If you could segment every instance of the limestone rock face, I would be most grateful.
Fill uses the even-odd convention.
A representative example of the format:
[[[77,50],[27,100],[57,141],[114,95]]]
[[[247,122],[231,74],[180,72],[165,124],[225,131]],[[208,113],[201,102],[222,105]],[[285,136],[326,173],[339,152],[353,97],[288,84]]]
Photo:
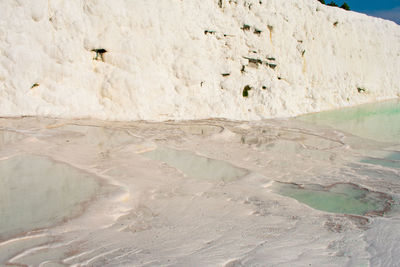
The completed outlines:
[[[189,1],[169,0],[79,0],[75,1],[59,0],[5,0],[0,3],[0,116],[36,115],[75,118],[88,117],[109,120],[139,120],[198,119],[216,117],[244,120],[291,116],[300,114],[396,97],[400,96],[400,27],[392,22],[320,4],[317,0],[256,0],[193,0]]]

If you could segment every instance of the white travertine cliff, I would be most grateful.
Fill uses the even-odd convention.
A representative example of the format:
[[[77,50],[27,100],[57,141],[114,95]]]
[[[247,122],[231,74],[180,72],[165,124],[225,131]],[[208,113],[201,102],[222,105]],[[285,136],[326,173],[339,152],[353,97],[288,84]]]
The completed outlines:
[[[385,99],[400,97],[400,26],[388,21],[320,4],[317,0],[221,0],[114,0],[75,0],[2,0],[0,6],[0,116],[36,115],[75,118],[86,117],[110,120],[142,120],[198,119],[216,117],[243,120],[288,116]],[[105,49],[104,61],[92,59],[96,56],[92,49]]]

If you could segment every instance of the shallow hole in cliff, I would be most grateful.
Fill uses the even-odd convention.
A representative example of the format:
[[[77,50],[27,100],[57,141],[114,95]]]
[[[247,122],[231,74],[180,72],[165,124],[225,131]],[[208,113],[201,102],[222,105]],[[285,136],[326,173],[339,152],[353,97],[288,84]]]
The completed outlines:
[[[325,187],[320,185],[314,184],[300,185],[296,184],[275,182],[272,186],[273,191],[281,195],[293,198],[315,209],[335,213],[359,215],[382,215],[386,212],[389,211],[392,203],[392,198],[388,195],[378,192],[374,192],[351,183],[338,183]]]
[[[104,54],[108,52],[106,49],[102,48],[97,48],[90,50],[93,52],[95,52],[95,58],[94,56],[93,60],[100,60],[104,62]]]
[[[225,182],[235,180],[247,174],[246,170],[234,166],[226,162],[196,155],[196,154],[189,151],[171,149],[169,148],[161,147],[148,152],[142,153],[142,155],[151,159],[163,162],[178,169],[186,175],[193,178],[211,180],[221,180]]]
[[[78,215],[83,212],[86,203],[93,197],[99,186],[95,178],[66,164],[54,162],[48,158],[30,155],[24,155],[0,161],[0,240],[33,230],[48,227]]]

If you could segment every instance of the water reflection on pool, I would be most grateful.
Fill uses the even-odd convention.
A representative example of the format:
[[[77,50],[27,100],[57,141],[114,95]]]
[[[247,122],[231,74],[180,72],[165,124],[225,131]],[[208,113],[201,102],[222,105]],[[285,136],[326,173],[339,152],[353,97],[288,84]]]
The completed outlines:
[[[77,215],[82,212],[84,208],[82,204],[88,201],[92,198],[99,186],[95,179],[89,175],[65,164],[53,162],[48,158],[30,155],[26,155],[0,161],[0,240],[31,230],[50,226]]]

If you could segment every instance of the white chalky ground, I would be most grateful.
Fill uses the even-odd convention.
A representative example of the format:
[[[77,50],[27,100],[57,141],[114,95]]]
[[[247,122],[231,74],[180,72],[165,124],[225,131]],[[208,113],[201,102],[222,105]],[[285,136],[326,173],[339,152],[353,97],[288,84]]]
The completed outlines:
[[[137,266],[356,266],[394,266],[399,260],[399,238],[400,216],[398,206],[400,190],[400,146],[397,140],[376,141],[356,136],[346,132],[296,119],[253,122],[239,122],[220,120],[157,123],[141,122],[127,123],[26,117],[0,120],[0,181],[1,185],[0,262],[6,264],[53,266]],[[345,191],[352,192],[356,200],[344,195],[346,205],[358,205],[366,197],[370,206],[381,210],[386,207],[383,217],[371,210],[363,215],[347,215],[315,209],[279,192],[289,182],[312,189],[321,197],[319,202],[324,201],[325,187],[338,183],[329,190],[340,195]],[[358,121],[367,121],[370,115],[360,116]],[[350,183],[356,186],[347,188],[344,184]]]

